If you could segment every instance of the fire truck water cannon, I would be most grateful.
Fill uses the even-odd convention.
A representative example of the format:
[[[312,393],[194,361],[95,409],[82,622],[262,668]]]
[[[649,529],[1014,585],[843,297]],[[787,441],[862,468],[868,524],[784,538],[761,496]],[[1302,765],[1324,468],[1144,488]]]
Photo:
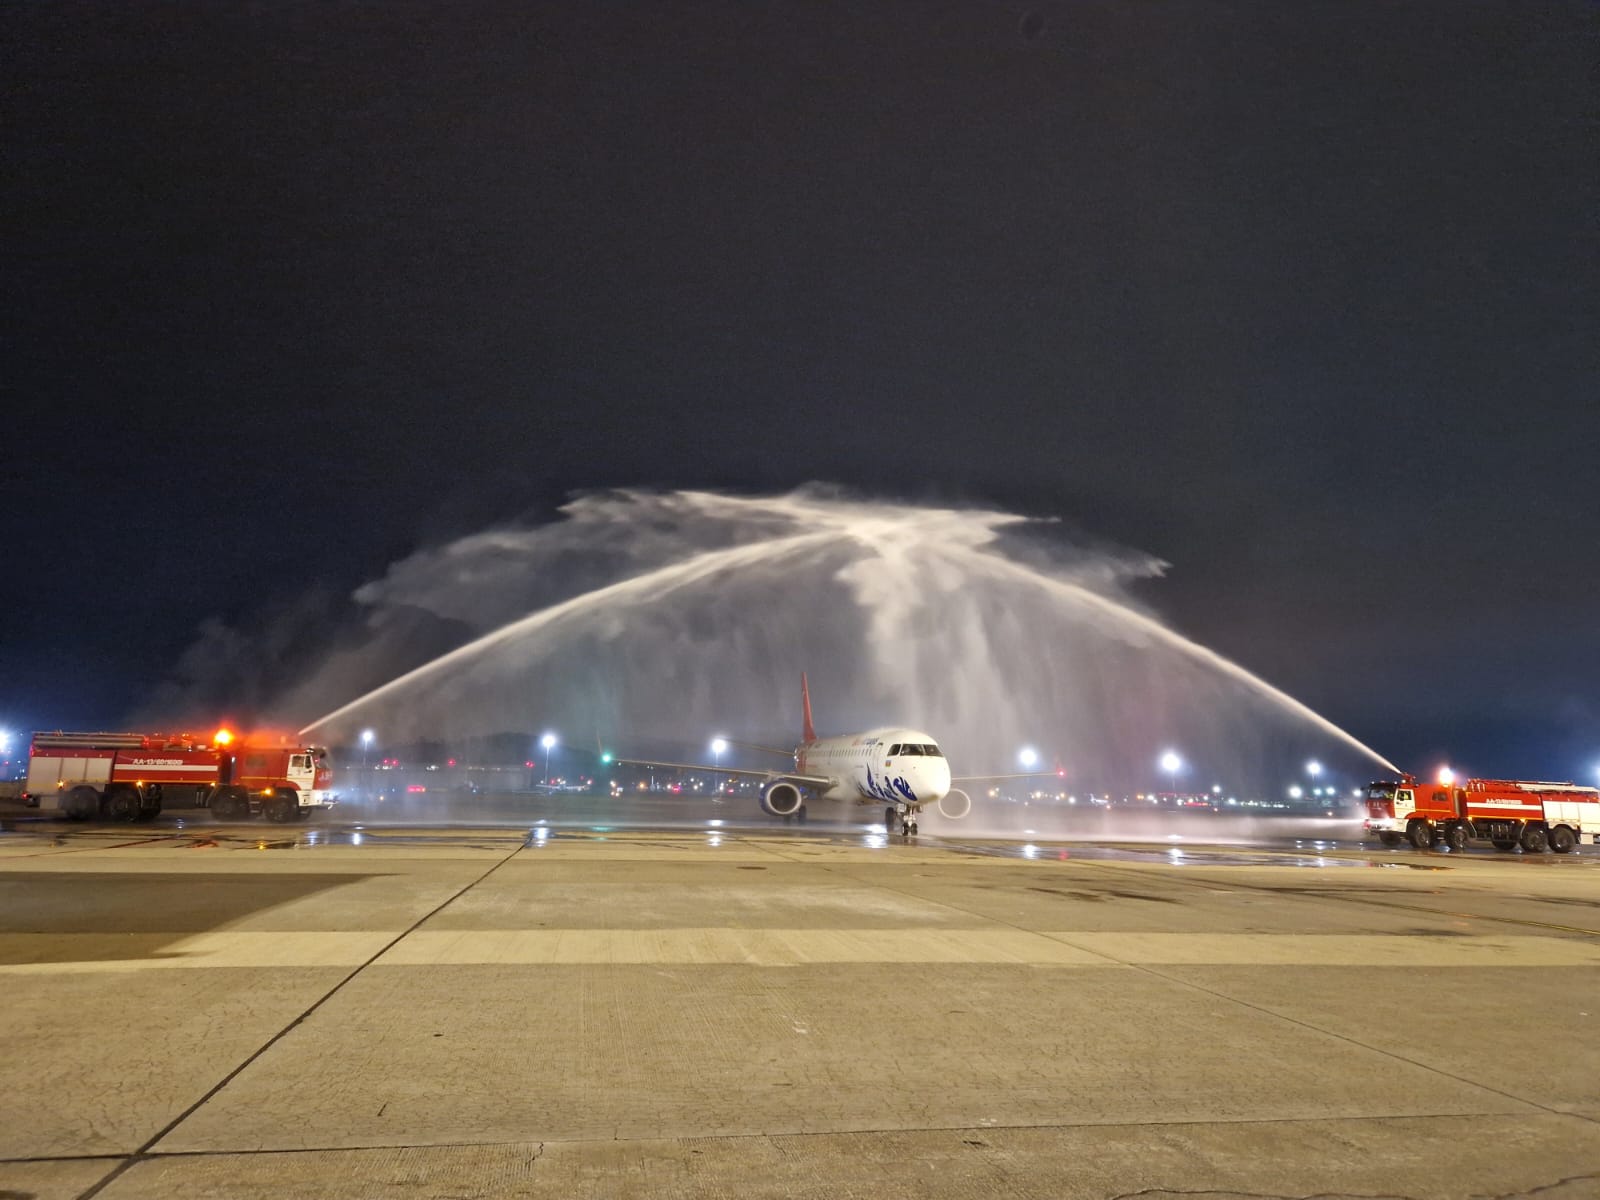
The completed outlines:
[[[303,820],[337,802],[326,748],[304,745],[290,734],[257,734],[241,737],[225,727],[209,735],[181,734],[50,731],[33,734],[24,801],[29,805],[74,819],[149,820],[165,809],[209,809],[219,821],[240,821],[258,817],[278,822]]]
[[[1571,853],[1585,837],[1600,844],[1600,789],[1564,782],[1522,781],[1471,778],[1460,781],[1447,766],[1439,771],[1435,782],[1426,782],[1408,773],[1397,780],[1373,782],[1367,790],[1365,829],[1388,847],[1408,843],[1419,850],[1438,846],[1460,853],[1471,840],[1489,841],[1500,852]]]

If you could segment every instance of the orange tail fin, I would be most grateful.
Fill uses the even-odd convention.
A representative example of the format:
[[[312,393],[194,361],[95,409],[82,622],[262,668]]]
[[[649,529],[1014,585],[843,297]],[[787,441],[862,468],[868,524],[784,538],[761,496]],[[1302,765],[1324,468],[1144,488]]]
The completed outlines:
[[[802,676],[803,732],[803,741],[808,744],[816,740],[816,735],[813,723],[808,684],[806,675],[803,671]]]

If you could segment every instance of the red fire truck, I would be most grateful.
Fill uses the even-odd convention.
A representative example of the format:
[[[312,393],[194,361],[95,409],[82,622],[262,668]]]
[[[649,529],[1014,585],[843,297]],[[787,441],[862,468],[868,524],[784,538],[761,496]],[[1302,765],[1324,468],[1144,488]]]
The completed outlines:
[[[258,815],[279,823],[303,818],[336,802],[327,752],[323,747],[301,745],[290,737],[259,736],[237,739],[226,729],[209,736],[90,732],[41,732],[33,734],[24,802],[77,820],[99,817],[122,821],[148,820],[167,808],[208,808],[218,820],[241,821]]]
[[[1439,844],[1459,852],[1470,839],[1489,840],[1499,851],[1512,851],[1520,845],[1525,852],[1540,853],[1547,849],[1569,854],[1587,834],[1600,844],[1600,789],[1570,783],[1471,779],[1459,782],[1447,777],[1429,784],[1407,774],[1397,781],[1375,782],[1368,787],[1366,828],[1386,845],[1399,845],[1404,839],[1420,850]]]

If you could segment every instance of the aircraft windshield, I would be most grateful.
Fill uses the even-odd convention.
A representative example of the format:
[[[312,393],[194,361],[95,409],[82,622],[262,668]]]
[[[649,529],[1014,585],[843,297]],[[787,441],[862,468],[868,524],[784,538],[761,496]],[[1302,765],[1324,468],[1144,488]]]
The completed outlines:
[[[916,756],[943,757],[937,745],[933,744],[904,743],[891,746],[889,753],[891,757],[900,756]]]

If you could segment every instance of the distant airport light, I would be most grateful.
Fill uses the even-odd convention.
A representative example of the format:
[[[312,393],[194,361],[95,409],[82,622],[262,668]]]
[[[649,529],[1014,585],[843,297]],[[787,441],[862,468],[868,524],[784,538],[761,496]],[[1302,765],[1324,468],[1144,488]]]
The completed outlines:
[[[1447,787],[1454,783],[1455,777],[1454,771],[1448,766],[1443,766],[1439,769],[1438,776],[1438,780],[1440,784]]]
[[[713,754],[719,756],[727,751],[728,747],[728,743],[726,739],[720,736],[714,738],[710,744],[710,748]]]
[[[1319,777],[1322,773],[1322,765],[1318,760],[1312,759],[1307,762],[1305,766],[1306,773],[1313,778]]]
[[[371,729],[364,729],[360,735],[360,741],[364,749],[370,747],[373,743],[375,739],[375,732]]]
[[[1288,796],[1293,799],[1300,799],[1303,795],[1303,789],[1298,785],[1291,785],[1288,789]]]
[[[1159,762],[1161,769],[1171,775],[1175,775],[1183,766],[1183,759],[1174,750],[1167,750],[1161,756]]]
[[[1018,760],[1021,766],[1028,770],[1036,766],[1039,760],[1038,752],[1032,746],[1023,746],[1018,754]]]
[[[1222,785],[1218,784],[1214,784],[1211,790],[1216,795],[1220,795],[1223,790]]]
[[[600,757],[600,762],[604,765],[611,765],[614,761],[614,757],[613,753],[609,751],[604,751]]]

